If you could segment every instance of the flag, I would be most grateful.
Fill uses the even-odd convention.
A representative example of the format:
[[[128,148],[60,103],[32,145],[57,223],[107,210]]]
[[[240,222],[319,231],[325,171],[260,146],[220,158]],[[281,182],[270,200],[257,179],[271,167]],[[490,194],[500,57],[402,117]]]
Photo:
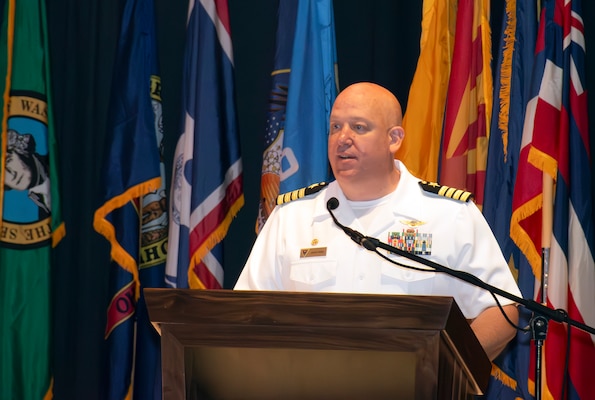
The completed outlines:
[[[127,0],[124,7],[116,57],[114,65],[106,140],[106,157],[103,165],[102,204],[95,212],[94,228],[111,243],[110,291],[111,300],[108,306],[105,335],[108,351],[102,399],[161,399],[160,338],[149,320],[142,293],[143,287],[164,287],[168,224],[164,171],[161,152],[163,136],[161,117],[161,85],[158,70],[158,59],[156,51],[155,16],[153,0]]]
[[[260,231],[276,204],[276,199],[280,192],[281,168],[281,162],[283,151],[283,133],[285,129],[285,121],[291,63],[298,0],[287,0],[279,3],[276,39],[276,49],[273,70],[271,74],[271,86],[268,104],[265,140],[265,149],[263,155],[261,182],[261,192],[256,232]]]
[[[455,39],[453,58],[454,62],[451,69],[446,104],[443,139],[440,156],[440,184],[461,188],[475,193],[475,202],[481,208],[483,201],[489,132],[492,106],[491,39],[489,20],[489,0],[460,0],[458,4]]]
[[[51,397],[51,310],[51,250],[66,233],[61,219],[59,195],[58,156],[52,114],[52,99],[45,1],[23,0],[5,2],[0,43],[0,66],[2,101],[2,132],[0,144],[0,313],[2,320],[0,327],[0,398],[39,399]]]
[[[444,115],[444,111],[453,51],[457,4],[457,0],[423,0],[422,34],[420,45],[420,54],[410,90],[403,121],[406,138],[394,157],[402,161],[413,174],[422,179],[433,182],[437,181],[438,173],[438,165]]]
[[[512,212],[512,196],[516,175],[525,111],[530,95],[530,85],[537,28],[537,11],[535,2],[507,0],[504,5],[505,9],[495,74],[493,104],[486,172],[486,180],[483,213],[497,239],[504,256],[508,260],[512,268],[527,270],[519,266],[527,261],[520,257],[519,250],[510,237],[510,216]],[[525,332],[519,332],[516,339],[511,342],[506,349],[493,363],[492,374],[486,397],[490,399],[503,399],[530,398],[528,386],[528,368],[530,335]],[[524,298],[533,298],[533,281],[529,285],[520,286]],[[519,326],[527,326],[531,315],[522,308]],[[527,279],[522,275],[516,279],[525,283]]]
[[[487,157],[486,178],[483,212],[498,241],[506,259],[510,260],[514,252],[518,249],[510,237],[510,219],[501,217],[512,215],[512,197],[518,162],[526,106],[529,100],[531,75],[537,28],[537,3],[512,0],[506,0],[502,33],[498,53],[497,70],[495,74],[492,119]]]
[[[169,244],[166,272],[167,284],[172,287],[223,288],[222,246],[218,245],[226,235],[233,218],[244,204],[242,177],[242,165],[237,127],[234,91],[232,44],[227,0],[190,1],[188,16],[183,81],[183,131],[178,140],[175,152],[171,192]]]
[[[588,131],[587,96],[585,81],[585,51],[584,28],[579,0],[545,0],[542,8],[535,52],[535,66],[532,79],[531,97],[526,112],[518,171],[513,197],[513,210],[511,222],[511,236],[528,260],[537,288],[538,299],[544,294],[547,307],[567,310],[570,318],[595,327],[595,266],[593,258],[594,235],[591,196],[592,191],[590,148]],[[542,393],[545,398],[593,399],[591,364],[595,356],[595,338],[576,328],[550,321],[543,351]],[[546,230],[547,224],[541,221],[553,200],[551,230]],[[542,247],[547,248],[543,265],[548,266],[547,282],[542,282]],[[553,180],[553,199],[547,193],[547,180]],[[568,355],[568,376],[563,368]],[[531,378],[535,368],[534,364],[529,370]]]
[[[280,2],[274,71],[272,77],[263,160],[261,187],[261,200],[257,228],[258,232],[274,207],[277,195],[318,182],[330,180],[327,150],[327,141],[330,113],[337,91],[335,68],[336,62],[336,49],[332,0],[313,0],[301,1],[294,0]]]

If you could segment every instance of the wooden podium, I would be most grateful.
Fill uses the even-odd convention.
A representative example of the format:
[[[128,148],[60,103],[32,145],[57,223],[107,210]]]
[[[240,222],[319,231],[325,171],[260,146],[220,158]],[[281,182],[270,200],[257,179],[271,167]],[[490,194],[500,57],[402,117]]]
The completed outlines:
[[[145,289],[144,293],[151,321],[161,333],[162,355],[163,399],[207,399],[211,400],[254,399],[265,400],[356,399],[466,399],[483,393],[489,380],[491,364],[452,297],[246,291],[162,289]]]

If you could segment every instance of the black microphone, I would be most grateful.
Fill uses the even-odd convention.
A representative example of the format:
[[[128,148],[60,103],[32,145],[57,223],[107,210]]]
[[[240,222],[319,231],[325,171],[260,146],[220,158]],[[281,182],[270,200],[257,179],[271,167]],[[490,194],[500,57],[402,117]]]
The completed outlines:
[[[375,250],[379,244],[373,242],[377,239],[375,239],[364,236],[363,234],[344,225],[339,222],[332,211],[339,207],[339,201],[336,197],[331,197],[327,202],[327,209],[333,220],[335,224],[339,227],[356,243],[360,245],[369,250]]]

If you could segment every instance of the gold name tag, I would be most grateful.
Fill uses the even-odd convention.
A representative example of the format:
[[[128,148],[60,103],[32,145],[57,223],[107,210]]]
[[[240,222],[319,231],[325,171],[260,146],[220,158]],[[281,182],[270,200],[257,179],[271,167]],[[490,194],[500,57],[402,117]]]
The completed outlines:
[[[313,257],[322,256],[326,256],[327,247],[319,247],[317,248],[309,248],[301,249],[300,252],[300,258]]]

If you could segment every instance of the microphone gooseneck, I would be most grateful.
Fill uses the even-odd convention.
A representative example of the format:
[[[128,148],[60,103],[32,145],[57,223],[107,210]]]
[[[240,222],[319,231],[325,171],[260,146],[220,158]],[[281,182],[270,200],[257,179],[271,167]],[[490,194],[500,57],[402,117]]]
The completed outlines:
[[[357,244],[362,246],[368,250],[374,251],[377,246],[372,239],[365,236],[361,233],[346,226],[340,223],[335,216],[332,210],[335,210],[339,205],[339,200],[335,197],[331,197],[327,202],[327,209],[333,220],[335,224],[339,227]]]
[[[540,315],[558,322],[564,322],[591,334],[595,334],[595,328],[589,326],[573,319],[569,318],[568,313],[561,309],[555,310],[529,299],[525,299],[514,295],[494,286],[482,281],[481,279],[465,271],[455,270],[419,256],[407,252],[403,250],[384,243],[373,237],[365,236],[361,233],[343,225],[337,220],[332,211],[339,206],[339,201],[334,197],[327,201],[327,208],[335,224],[343,230],[353,241],[367,249],[376,253],[386,260],[394,264],[405,268],[422,271],[429,271],[426,269],[422,269],[412,266],[399,263],[387,257],[379,252],[378,248],[382,249],[416,262],[431,268],[430,271],[445,273],[453,277],[488,291],[495,299],[497,304],[501,308],[500,304],[496,297],[498,295],[511,300],[524,306],[528,309]]]
[[[529,330],[518,326],[510,320],[504,311],[496,294],[506,298],[524,306],[533,313],[530,324],[533,340],[537,340],[537,345],[541,346],[546,334],[549,319],[575,327],[595,336],[595,328],[570,318],[567,312],[562,309],[552,309],[533,300],[521,298],[489,284],[472,274],[465,271],[452,269],[385,243],[373,237],[365,236],[361,233],[343,225],[337,219],[332,211],[339,207],[339,200],[333,196],[327,202],[327,208],[335,224],[343,230],[354,242],[368,250],[374,252],[387,261],[398,266],[419,271],[431,271],[448,274],[452,277],[466,282],[489,292],[492,296],[507,322],[518,330],[525,331]],[[391,259],[379,252],[378,248],[385,250],[423,265],[431,269],[425,269],[403,264]],[[538,360],[535,365],[541,365]],[[537,371],[536,376],[540,376]]]

